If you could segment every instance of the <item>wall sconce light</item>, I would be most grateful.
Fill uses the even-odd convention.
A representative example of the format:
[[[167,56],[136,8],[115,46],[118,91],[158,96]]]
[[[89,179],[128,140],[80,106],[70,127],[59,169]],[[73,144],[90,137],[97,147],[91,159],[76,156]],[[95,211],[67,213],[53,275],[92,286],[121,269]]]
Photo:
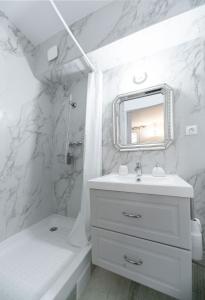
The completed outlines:
[[[148,76],[147,72],[142,72],[135,74],[133,77],[133,82],[136,84],[141,84],[143,83],[147,80]]]

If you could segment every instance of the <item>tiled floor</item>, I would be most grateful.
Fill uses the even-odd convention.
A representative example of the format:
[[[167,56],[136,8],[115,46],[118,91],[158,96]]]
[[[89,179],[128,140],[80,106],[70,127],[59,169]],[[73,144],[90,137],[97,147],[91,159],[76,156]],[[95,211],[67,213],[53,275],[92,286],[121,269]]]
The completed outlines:
[[[172,300],[174,299],[156,291],[131,281],[127,279],[105,270],[97,267],[93,270],[91,280],[83,296],[80,300]],[[193,300],[205,300],[205,269],[200,266],[193,265]]]

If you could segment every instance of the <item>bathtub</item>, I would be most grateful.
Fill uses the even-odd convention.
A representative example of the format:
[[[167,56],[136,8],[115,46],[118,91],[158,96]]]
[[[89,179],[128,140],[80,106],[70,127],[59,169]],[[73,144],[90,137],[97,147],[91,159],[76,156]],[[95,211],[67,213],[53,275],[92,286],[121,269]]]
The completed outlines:
[[[91,246],[89,245],[81,249],[69,245],[67,241],[67,236],[73,225],[74,219],[68,218],[58,215],[52,215],[47,218],[0,243],[0,300],[59,300],[78,299],[89,280],[90,275],[91,255]]]

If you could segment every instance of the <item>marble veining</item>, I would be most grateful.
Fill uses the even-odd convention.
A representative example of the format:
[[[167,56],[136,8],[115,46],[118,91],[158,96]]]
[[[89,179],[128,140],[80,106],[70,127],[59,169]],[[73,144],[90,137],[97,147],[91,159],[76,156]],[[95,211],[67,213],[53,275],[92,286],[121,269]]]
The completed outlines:
[[[87,53],[117,40],[144,28],[192,9],[205,3],[205,0],[183,0],[179,1],[175,0],[151,0],[147,1],[137,0],[128,0],[126,1],[112,1],[110,4],[80,20],[71,25],[71,29],[82,46]],[[65,31],[61,31],[45,42],[36,47],[34,54],[35,58],[35,73],[37,77],[41,76],[53,66],[60,66],[80,56],[79,52]],[[48,63],[46,57],[48,48],[54,44],[59,45],[59,51],[60,55],[56,61]]]
[[[68,66],[62,65],[65,54],[64,50],[70,48],[67,44],[67,35],[63,35],[60,46],[63,50],[60,54],[59,59],[46,70],[38,80],[34,77],[35,69],[35,62],[34,47],[8,19],[2,12],[0,18],[0,93],[1,97],[0,104],[0,137],[4,142],[0,149],[1,158],[0,163],[0,241],[52,213],[56,212],[74,217],[77,216],[80,206],[82,183],[83,161],[83,145],[75,146],[70,149],[74,157],[74,163],[69,166],[65,164],[65,147],[68,124],[68,97],[71,92],[74,100],[77,104],[77,108],[71,111],[70,130],[70,141],[83,140],[87,84],[87,76],[78,72],[78,64],[76,69],[74,62],[73,67],[78,75],[67,77]]]
[[[32,55],[33,48],[32,45],[14,25],[10,23],[4,14],[0,12],[0,126],[0,138],[1,142],[0,153],[1,158],[0,163],[0,240],[2,240],[35,222],[36,222],[49,215],[54,209],[52,202],[50,173],[51,151],[51,107],[50,96],[46,85],[39,83],[33,75],[28,62],[28,57]]]
[[[199,39],[194,41],[163,52],[152,57],[145,58],[135,63],[106,72],[104,77],[103,150],[103,172],[108,173],[117,170],[120,163],[127,164],[132,172],[136,160],[142,160],[144,172],[150,172],[154,164],[159,161],[168,173],[177,173],[196,186],[195,197],[195,207],[196,215],[200,217],[205,225],[203,185],[204,181],[205,166],[202,154],[200,141],[204,135],[203,123],[204,107],[204,41]],[[121,154],[113,147],[112,142],[111,102],[117,94],[142,88],[167,81],[174,88],[175,98],[175,142],[165,151],[126,153]],[[96,49],[151,25],[189,10],[205,3],[205,1],[189,0],[178,1],[174,0],[160,1],[154,0],[147,2],[136,0],[123,2],[115,1],[102,9],[73,24],[71,28],[86,52]],[[35,49],[36,67],[35,72],[36,76],[48,75],[49,80],[60,81],[69,69],[69,62],[80,55],[66,33],[62,31]],[[61,145],[56,154],[56,163],[58,167],[54,168],[54,199],[58,207],[58,211],[65,212],[67,203],[72,203],[70,195],[75,185],[74,177],[78,177],[80,173],[76,173],[71,167],[63,165],[65,130],[61,129],[61,135],[57,128],[53,131],[58,133],[59,139],[56,144]],[[145,69],[148,74],[148,78],[144,85],[137,86],[133,84],[132,79],[133,74],[137,68]],[[59,44],[60,55],[56,61],[48,64],[45,58],[46,50],[54,43]],[[185,126],[196,122],[201,130],[199,136],[186,138],[184,134]],[[64,122],[60,116],[59,129]],[[197,159],[193,158],[195,153],[199,153]],[[71,87],[71,82],[67,84]],[[63,105],[63,101],[58,105]],[[105,17],[107,21],[105,26]]]
[[[0,166],[0,193],[1,197],[0,206],[0,240],[5,237],[36,221],[54,211],[71,216],[77,216],[80,205],[83,165],[83,147],[73,148],[72,151],[75,157],[75,164],[71,166],[65,165],[65,147],[67,123],[66,109],[69,92],[73,94],[74,101],[78,104],[77,109],[72,111],[71,118],[70,139],[74,141],[83,138],[84,131],[87,79],[86,72],[82,71],[83,62],[79,60],[72,66],[68,63],[80,55],[64,30],[34,49],[32,45],[15,26],[11,24],[4,14],[0,12],[0,121],[2,125],[0,129],[0,137],[6,141],[0,150],[1,157]],[[170,174],[176,172],[195,186],[195,210],[205,226],[204,198],[205,170],[203,147],[205,132],[204,126],[205,94],[204,84],[205,76],[204,39],[198,39],[190,42],[123,66],[104,72],[103,134],[103,170],[104,174],[117,170],[120,163],[127,164],[132,172],[134,168],[134,162],[138,160],[142,161],[144,172],[150,172],[155,162],[159,162]],[[112,122],[111,103],[117,94],[139,89],[162,82],[166,82],[174,88],[175,98],[175,142],[165,151],[153,151],[125,153],[119,153],[112,145]],[[139,30],[203,4],[205,0],[169,0],[131,1],[115,1],[102,9],[73,24],[71,28],[86,52],[93,50]],[[148,75],[147,81],[141,85],[135,85],[132,80],[133,74],[138,68],[145,69]],[[55,43],[59,45],[59,58],[49,64],[46,57],[48,48]],[[188,137],[184,135],[185,126],[196,123],[199,128],[199,135],[195,137]],[[36,80],[31,70],[40,81]],[[67,76],[71,69],[71,77]]]
[[[157,161],[165,168],[167,173],[176,173],[194,185],[195,195],[194,201],[195,211],[195,215],[201,219],[203,226],[205,226],[205,196],[204,192],[205,180],[205,163],[203,151],[205,136],[204,122],[205,106],[205,86],[204,88],[205,74],[204,39],[197,39],[170,49],[165,50],[154,55],[110,70],[104,73],[103,116],[103,173],[106,174],[117,171],[120,164],[127,164],[130,172],[134,172],[135,163],[140,160],[142,163],[144,173],[150,173]],[[121,153],[113,146],[112,127],[112,103],[115,97],[119,94],[137,90],[156,85],[162,83],[166,83],[172,87],[174,91],[174,127],[175,137],[174,141],[168,149],[164,151],[150,151],[128,152]],[[132,78],[135,73],[139,68],[148,74],[147,80],[143,83],[138,85],[134,84]],[[185,136],[185,126],[197,123],[199,132],[197,136]]]
[[[75,80],[71,86],[69,82],[59,82],[57,86],[53,107],[53,138],[52,171],[52,182],[54,201],[56,205],[58,213],[65,214],[72,217],[76,217],[78,213],[80,206],[82,188],[83,174],[83,145],[70,145],[69,151],[73,156],[73,161],[71,165],[67,165],[65,161],[67,132],[69,128],[69,141],[72,142],[84,141],[85,109],[86,102],[87,78]],[[69,104],[69,95],[72,94],[72,100],[77,104],[77,108],[71,108],[70,121],[68,116]]]

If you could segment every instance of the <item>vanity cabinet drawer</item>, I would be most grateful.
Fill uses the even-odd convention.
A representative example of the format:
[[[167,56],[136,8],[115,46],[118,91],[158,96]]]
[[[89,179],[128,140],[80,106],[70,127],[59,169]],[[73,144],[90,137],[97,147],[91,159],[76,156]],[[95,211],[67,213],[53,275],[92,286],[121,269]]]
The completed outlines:
[[[179,299],[191,299],[191,289],[192,285],[191,270],[191,251],[180,249],[141,239],[97,228],[92,228],[92,257],[93,263],[101,267],[143,284]]]
[[[90,190],[91,208],[91,224],[96,227],[110,230],[154,241],[187,249],[191,249],[190,222],[190,202],[188,198],[143,194],[129,193],[109,191],[97,190]]]

